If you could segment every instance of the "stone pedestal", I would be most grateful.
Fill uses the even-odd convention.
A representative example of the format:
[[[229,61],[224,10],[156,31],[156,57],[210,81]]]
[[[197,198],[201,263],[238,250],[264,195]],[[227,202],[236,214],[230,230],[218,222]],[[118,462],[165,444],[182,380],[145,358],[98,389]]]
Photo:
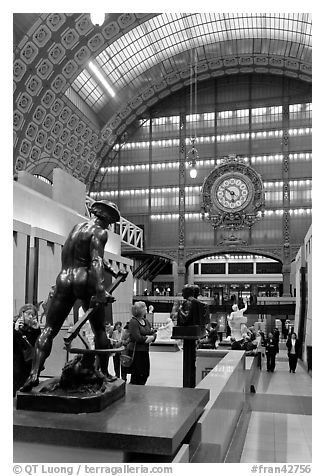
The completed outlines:
[[[183,339],[183,387],[195,388],[196,384],[196,340],[203,336],[205,332],[204,326],[193,325],[195,326],[175,326],[173,329],[172,339]]]
[[[75,413],[86,413],[99,412],[111,404],[125,395],[125,381],[118,379],[111,383],[102,383],[104,384],[86,388],[82,391],[78,391],[72,392],[71,390],[55,389],[60,379],[58,378],[52,378],[46,380],[29,392],[17,392],[16,403],[17,410],[24,410],[44,412]]]
[[[154,461],[158,462],[171,461],[202,413],[209,399],[209,389],[199,389],[127,385],[125,396],[99,412],[78,414],[39,412],[14,409],[13,420],[13,462],[31,462],[35,463],[98,462]]]

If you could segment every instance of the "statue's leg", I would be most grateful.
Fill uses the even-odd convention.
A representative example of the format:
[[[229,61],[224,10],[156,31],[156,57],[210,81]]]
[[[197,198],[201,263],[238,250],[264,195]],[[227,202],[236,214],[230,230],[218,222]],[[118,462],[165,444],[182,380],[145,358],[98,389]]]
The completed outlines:
[[[54,337],[56,336],[61,328],[64,321],[68,315],[72,307],[75,300],[75,297],[69,293],[66,294],[62,291],[56,291],[52,299],[47,313],[45,326],[41,334],[35,344],[35,352],[32,365],[31,373],[23,386],[22,386],[21,391],[29,391],[33,387],[38,385],[39,381],[38,377],[46,359],[50,354]]]
[[[95,349],[110,349],[111,345],[106,333],[105,326],[105,311],[104,307],[99,307],[95,312],[90,318],[90,322],[94,335]],[[102,373],[109,378],[110,381],[117,380],[109,374],[108,370],[108,366],[109,358],[107,353],[99,355],[100,368]]]

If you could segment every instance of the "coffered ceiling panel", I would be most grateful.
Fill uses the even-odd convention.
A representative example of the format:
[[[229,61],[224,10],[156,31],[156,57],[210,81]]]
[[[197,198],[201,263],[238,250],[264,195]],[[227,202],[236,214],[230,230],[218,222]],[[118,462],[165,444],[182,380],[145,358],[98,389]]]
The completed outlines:
[[[230,69],[233,74],[262,72],[293,77],[311,83],[311,15],[306,13],[278,14],[230,14],[209,13],[187,14],[148,14],[122,13],[106,14],[106,20],[101,27],[92,25],[89,14],[14,14],[14,171],[23,170],[49,175],[54,167],[62,167],[80,180],[91,183],[103,159],[125,129],[156,101],[189,84],[194,68],[199,79],[225,75]]]

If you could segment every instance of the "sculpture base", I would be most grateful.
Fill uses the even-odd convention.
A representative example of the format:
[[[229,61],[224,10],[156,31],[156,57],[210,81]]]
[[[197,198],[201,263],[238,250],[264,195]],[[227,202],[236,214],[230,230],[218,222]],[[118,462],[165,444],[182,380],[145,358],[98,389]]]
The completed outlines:
[[[200,338],[204,336],[206,332],[205,327],[206,326],[192,325],[190,326],[174,326],[173,329],[172,335],[171,339],[191,339],[195,340]]]
[[[105,382],[101,384],[90,385],[84,386],[75,391],[65,390],[57,386],[60,380],[59,377],[45,380],[29,392],[17,391],[17,401],[16,406],[17,410],[41,411],[63,413],[84,413],[99,412],[118,399],[125,395],[125,381],[118,379],[111,383]]]
[[[13,458],[14,462],[33,463],[54,463],[58,465],[74,463],[98,463],[103,465],[132,462],[137,457],[137,461],[148,461],[149,458],[155,461],[172,461],[183,442],[188,443],[188,434],[193,432],[193,428],[209,400],[209,389],[201,389],[162,387],[135,385],[127,385],[125,397],[115,401],[101,412],[78,414],[36,412],[13,409]]]

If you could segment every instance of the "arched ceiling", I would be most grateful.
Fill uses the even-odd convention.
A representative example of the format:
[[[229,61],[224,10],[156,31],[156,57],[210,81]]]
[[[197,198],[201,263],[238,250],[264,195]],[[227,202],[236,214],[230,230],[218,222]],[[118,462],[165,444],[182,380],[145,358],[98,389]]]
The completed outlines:
[[[189,85],[195,68],[198,81],[230,74],[263,73],[288,76],[311,83],[311,15],[302,13],[284,14],[147,14],[125,13],[107,14],[104,24],[100,27],[91,25],[89,14],[14,14],[14,171],[26,170],[49,177],[54,166],[63,167],[80,180],[91,183],[102,161],[121,134],[150,107],[161,99]],[[104,77],[113,92],[108,92],[101,82]],[[94,65],[102,78],[94,73]]]

